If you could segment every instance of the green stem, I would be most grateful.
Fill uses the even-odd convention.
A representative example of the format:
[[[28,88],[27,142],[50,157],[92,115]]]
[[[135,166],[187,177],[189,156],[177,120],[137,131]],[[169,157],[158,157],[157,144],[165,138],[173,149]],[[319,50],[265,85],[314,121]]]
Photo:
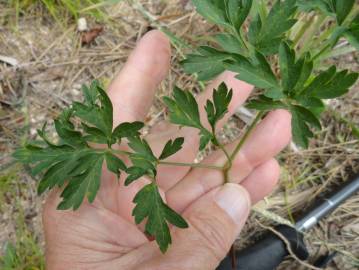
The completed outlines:
[[[215,127],[212,127],[212,134],[214,142],[214,144],[218,146],[222,151],[225,155],[227,159],[227,162],[231,164],[229,165],[232,165],[232,161],[228,152],[225,148],[223,144],[220,143],[216,135],[215,131]]]
[[[332,44],[329,43],[325,45],[326,46],[322,48],[317,54],[312,57],[313,62],[314,61],[327,51],[328,49],[332,47]]]
[[[263,111],[259,111],[261,112],[258,112],[255,118],[251,124],[247,129],[245,133],[230,156],[230,163],[228,160],[227,162],[224,166],[223,168],[224,180],[226,184],[229,180],[228,177],[228,173],[232,166],[233,165],[233,161],[236,156],[240,150],[251,133],[263,116],[264,116],[265,112]]]
[[[131,152],[119,150],[111,149],[107,149],[105,150],[109,151],[114,154],[125,155],[129,156],[129,155],[133,154]]]
[[[158,160],[158,164],[162,165],[179,166],[189,167],[196,168],[202,168],[218,170],[223,170],[222,166],[209,165],[200,163],[189,163],[173,162],[169,162],[160,160],[159,162]]]
[[[257,124],[261,119],[264,116],[265,112],[263,111],[259,111],[261,112],[258,112],[255,118],[248,128],[247,129],[241,140],[240,140],[235,149],[230,156],[231,160],[233,160],[240,150],[246,140],[249,136],[250,134]]]

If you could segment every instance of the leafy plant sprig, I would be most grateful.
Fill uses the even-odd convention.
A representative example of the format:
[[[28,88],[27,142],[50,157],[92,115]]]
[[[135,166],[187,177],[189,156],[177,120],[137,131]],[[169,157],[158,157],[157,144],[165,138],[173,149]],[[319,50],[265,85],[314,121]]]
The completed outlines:
[[[132,213],[137,224],[146,221],[145,232],[155,238],[162,252],[166,251],[171,243],[169,224],[182,228],[188,227],[186,221],[166,204],[161,197],[156,180],[158,165],[185,166],[221,170],[226,182],[234,159],[251,132],[267,112],[280,108],[289,110],[292,114],[292,132],[295,143],[303,147],[308,147],[309,138],[313,137],[313,128],[321,130],[320,114],[325,108],[323,99],[335,98],[345,94],[358,78],[358,74],[346,70],[338,71],[334,65],[320,72],[315,71],[317,60],[324,51],[334,46],[338,39],[329,38],[321,51],[314,55],[310,52],[297,53],[297,44],[289,39],[289,33],[295,24],[298,10],[308,10],[317,9],[331,16],[335,16],[339,27],[346,27],[345,36],[351,35],[350,42],[355,41],[357,34],[357,16],[351,21],[346,20],[353,6],[349,8],[334,0],[304,1],[289,0],[283,1],[276,1],[269,11],[263,8],[253,11],[252,0],[192,0],[198,12],[210,22],[216,24],[222,31],[214,37],[215,46],[202,46],[194,54],[190,54],[182,63],[185,71],[191,74],[195,72],[200,80],[209,80],[226,70],[237,72],[237,78],[253,85],[262,90],[262,94],[250,100],[248,107],[259,112],[233,151],[228,152],[217,137],[217,125],[227,112],[234,92],[223,83],[213,91],[212,99],[207,101],[204,108],[199,107],[194,95],[175,86],[172,97],[164,97],[163,101],[168,109],[170,122],[177,125],[198,129],[200,140],[199,150],[202,150],[210,143],[222,150],[227,159],[223,166],[170,162],[165,160],[180,151],[184,142],[184,138],[177,138],[166,143],[160,155],[156,156],[140,130],[145,126],[142,122],[123,123],[114,128],[112,103],[98,82],[94,81],[89,87],[83,85],[84,102],[75,102],[53,121],[58,138],[57,142],[50,141],[46,132],[46,124],[37,132],[42,141],[29,142],[14,153],[15,159],[31,167],[34,176],[41,174],[38,190],[39,194],[57,187],[63,189],[58,210],[78,209],[85,200],[93,204],[101,184],[102,169],[104,165],[119,178],[122,173],[126,174],[125,185],[129,185],[142,177],[146,177],[152,181],[142,188],[134,198],[135,207]],[[118,145],[127,144],[131,151],[118,150]],[[200,117],[200,109],[204,111],[207,117],[205,124]],[[244,26],[248,19],[252,13],[248,32]],[[130,164],[123,161],[124,155],[129,158]],[[271,67],[269,59],[277,59]]]

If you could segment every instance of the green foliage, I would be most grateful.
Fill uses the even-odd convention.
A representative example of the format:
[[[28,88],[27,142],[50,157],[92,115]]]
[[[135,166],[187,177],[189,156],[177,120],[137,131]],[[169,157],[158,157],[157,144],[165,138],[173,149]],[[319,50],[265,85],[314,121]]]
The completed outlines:
[[[174,141],[170,140],[167,142],[159,158],[160,160],[165,159],[179,151],[181,149],[184,142],[184,138],[182,137],[178,138],[177,137]]]
[[[197,49],[197,54],[192,54],[186,59],[181,62],[185,71],[190,74],[193,73],[198,73],[198,80],[209,80],[215,77],[221,73],[225,70],[222,64],[223,61],[229,59],[230,55],[227,54],[213,48],[205,46],[203,46]]]
[[[296,20],[292,18],[296,10],[296,0],[287,0],[283,2],[279,0],[277,0],[268,14],[265,18],[261,18],[261,16],[257,15],[250,25],[250,29],[248,35],[249,40],[252,45],[259,51],[265,55],[269,55],[277,53],[279,44],[284,37],[286,32],[296,23]]]
[[[187,228],[188,226],[187,222],[178,214],[166,205],[163,201],[159,193],[158,187],[153,183],[147,185],[139,192],[137,194],[134,199],[134,203],[136,203],[136,206],[133,211],[133,215],[135,219],[136,224],[140,224],[146,217],[148,219],[146,223],[145,230],[149,235],[154,236],[162,252],[165,252],[171,242],[171,237],[168,225],[167,223],[170,223],[180,228]]]
[[[232,99],[233,91],[228,89],[225,83],[222,83],[218,88],[218,90],[214,90],[213,93],[213,102],[209,100],[208,99],[205,108],[207,115],[208,120],[212,128],[212,130],[215,130],[216,123],[224,117],[224,116],[228,111],[228,107],[231,100]]]
[[[164,97],[164,101],[168,108],[169,112],[170,121],[175,124],[182,126],[194,127],[200,130],[200,150],[203,150],[209,142],[213,137],[211,133],[202,125],[199,112],[198,105],[193,95],[189,91],[184,91],[177,87],[174,88],[173,98]]]
[[[285,109],[291,111],[293,140],[302,147],[308,147],[309,139],[314,136],[313,130],[321,130],[320,114],[325,108],[322,100],[340,97],[357,81],[358,75],[347,70],[337,71],[335,66],[319,71],[314,70],[320,54],[333,47],[341,36],[345,35],[354,46],[358,45],[358,16],[349,21],[353,1],[320,0],[316,1],[276,0],[268,12],[264,6],[257,3],[253,11],[251,0],[192,0],[198,11],[212,23],[217,24],[221,32],[214,37],[215,45],[211,46],[202,46],[182,62],[185,72],[198,74],[199,80],[209,80],[226,70],[235,72],[237,78],[257,87],[261,92],[249,101],[248,107],[260,112],[254,122],[258,122],[263,114],[274,109]],[[135,207],[132,213],[137,224],[145,221],[145,232],[155,238],[162,252],[166,251],[171,243],[169,223],[182,229],[188,226],[185,220],[165,204],[161,197],[156,180],[158,164],[187,165],[162,161],[181,150],[185,138],[176,138],[166,143],[159,157],[155,155],[146,139],[140,134],[145,124],[141,122],[123,123],[113,127],[113,109],[111,101],[98,82],[94,81],[90,86],[83,86],[84,102],[75,102],[54,120],[54,125],[57,135],[57,141],[48,138],[46,124],[37,132],[42,141],[30,142],[17,150],[13,155],[16,160],[30,166],[34,176],[41,175],[38,190],[40,194],[56,187],[63,188],[59,209],[78,209],[84,201],[93,202],[101,185],[101,176],[104,165],[119,178],[124,171],[126,174],[125,185],[129,185],[142,177],[146,177],[150,182],[139,191],[134,199]],[[225,180],[233,159],[255,124],[251,125],[235,151],[230,155],[216,137],[218,122],[227,114],[233,93],[223,82],[213,93],[212,100],[207,100],[205,108],[199,108],[197,101],[191,92],[175,87],[172,97],[164,97],[163,101],[167,107],[170,122],[179,126],[194,128],[199,131],[200,142],[199,150],[203,150],[210,142],[221,149],[229,160],[222,169]],[[297,6],[302,10],[319,10],[336,18],[337,24],[331,37],[326,40],[315,55],[305,50],[298,52],[298,46],[290,38],[289,33],[296,22]],[[119,150],[112,146],[126,143],[131,152]],[[251,17],[248,32],[243,26],[248,17]],[[126,164],[121,157],[125,155],[130,158]],[[201,115],[207,118],[208,123],[202,123]]]
[[[146,187],[137,196],[135,202],[139,203],[134,214],[138,221],[143,204],[156,203],[156,207],[151,208],[145,213],[148,218],[148,233],[155,237],[160,246],[161,250],[165,251],[171,241],[166,221],[184,228],[186,222],[177,214],[167,206],[163,202],[159,196],[155,180],[159,160],[167,158],[180,150],[184,141],[183,138],[177,138],[173,141],[168,141],[159,159],[154,155],[147,141],[142,137],[140,132],[144,125],[142,122],[122,123],[113,129],[113,111],[112,104],[106,93],[96,80],[88,87],[83,85],[82,89],[85,97],[83,102],[74,102],[71,107],[64,110],[58,118],[54,120],[55,129],[58,136],[57,142],[52,142],[48,137],[46,131],[46,122],[38,132],[41,142],[30,142],[14,152],[13,157],[20,162],[31,166],[33,176],[41,174],[42,176],[38,186],[38,193],[40,194],[55,187],[63,188],[61,195],[62,200],[58,206],[59,210],[71,209],[75,210],[79,208],[85,199],[90,203],[94,201],[101,184],[102,169],[105,163],[109,171],[120,177],[121,171],[128,174],[124,184],[128,185],[143,176],[147,176],[153,179],[153,184]],[[128,168],[122,159],[117,156],[117,151],[111,148],[116,143],[120,143],[124,137],[128,140],[128,145],[134,152],[125,152],[121,151],[118,153],[128,155],[133,165]],[[186,111],[188,117],[194,121],[193,123],[199,123],[198,108],[193,107]],[[100,143],[104,145],[95,147],[90,142]],[[197,115],[193,119],[189,117],[193,112]],[[150,192],[149,196],[145,195]]]
[[[263,94],[250,101],[249,107],[261,111],[269,111],[280,108],[292,111],[292,130],[294,142],[303,147],[307,147],[309,138],[313,137],[312,128],[320,129],[319,117],[325,107],[322,99],[337,98],[348,92],[349,88],[356,82],[358,75],[347,70],[337,71],[334,66],[325,71],[317,73],[314,69],[317,56],[308,52],[298,55],[293,44],[288,38],[288,32],[296,22],[294,18],[298,7],[301,11],[318,10],[330,16],[335,16],[338,25],[334,30],[332,36],[328,39],[328,43],[320,53],[331,47],[335,46],[340,36],[345,35],[352,44],[358,47],[358,15],[350,23],[346,20],[353,7],[354,1],[350,0],[345,1],[327,0],[308,1],[294,0],[275,1],[269,12],[257,8],[251,15],[249,30],[245,33],[241,27],[250,12],[244,12],[241,16],[240,24],[236,24],[228,14],[236,9],[229,9],[228,1],[193,1],[199,13],[209,21],[223,28],[226,31],[215,36],[215,43],[220,46],[221,50],[211,48],[211,58],[215,64],[211,66],[217,70],[209,76],[200,76],[200,79],[209,79],[226,69],[237,73],[236,77],[263,90]],[[183,62],[185,72],[203,74],[209,69],[209,61],[202,66],[199,62],[205,63],[206,54],[188,56]],[[272,55],[278,55],[279,73],[275,74],[268,58]],[[214,104],[207,103],[206,109],[211,126],[213,126]],[[199,64],[188,69],[188,64],[195,61]],[[252,5],[251,1],[247,1],[248,5]]]

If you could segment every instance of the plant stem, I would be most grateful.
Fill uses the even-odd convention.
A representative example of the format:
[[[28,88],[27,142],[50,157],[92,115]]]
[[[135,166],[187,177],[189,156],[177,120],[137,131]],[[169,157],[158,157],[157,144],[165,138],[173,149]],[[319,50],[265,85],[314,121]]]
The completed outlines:
[[[198,163],[188,163],[174,162],[160,161],[162,160],[158,161],[158,164],[165,165],[176,166],[180,166],[196,168],[202,168],[218,170],[223,170],[223,167],[221,166],[210,165]]]
[[[249,136],[258,123],[264,115],[266,113],[263,111],[259,111],[261,112],[258,112],[255,118],[251,124],[247,129],[245,133],[230,156],[230,160],[231,162],[227,161],[223,168],[224,179],[225,183],[227,183],[229,179],[228,178],[228,173],[232,166],[232,162],[242,147]]]
[[[133,153],[131,153],[131,152],[119,150],[111,149],[105,149],[107,150],[114,154],[126,155],[128,156]]]

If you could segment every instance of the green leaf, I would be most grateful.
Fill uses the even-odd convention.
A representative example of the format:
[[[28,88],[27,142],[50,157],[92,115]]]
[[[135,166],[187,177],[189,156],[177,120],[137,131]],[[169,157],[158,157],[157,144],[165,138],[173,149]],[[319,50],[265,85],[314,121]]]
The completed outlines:
[[[259,51],[265,55],[275,54],[278,50],[279,45],[285,35],[285,32],[289,30],[296,22],[296,20],[292,18],[296,10],[296,0],[287,0],[285,1],[277,0],[270,11],[268,15],[262,20],[259,15],[253,21],[250,26],[249,36],[249,40],[254,47]]]
[[[112,104],[110,100],[105,91],[101,88],[99,84],[95,82],[91,86],[90,88],[92,94],[84,92],[85,96],[86,104],[75,102],[73,104],[74,115],[78,117],[86,124],[94,127],[102,131],[106,136],[109,140],[111,138],[113,121],[113,109]],[[96,95],[92,93],[92,92],[97,91]],[[83,87],[84,90],[89,88]],[[93,99],[96,97],[96,100]]]
[[[204,142],[208,143],[211,139],[212,135],[209,131],[205,129],[201,123],[200,118],[199,112],[198,105],[193,95],[189,91],[184,91],[177,87],[174,87],[173,99],[168,97],[164,97],[164,102],[169,110],[169,114],[170,122],[178,125],[192,127],[196,128],[200,130],[201,139],[200,150],[201,150],[205,147]]]
[[[289,45],[285,42],[281,42],[279,49],[279,61],[282,79],[282,86],[285,92],[289,92],[293,91],[293,90],[301,76],[303,67],[305,63],[305,59],[301,59],[296,62],[296,58],[295,51],[289,47]],[[305,76],[309,75],[306,72]],[[307,77],[302,79],[307,79]]]
[[[344,32],[344,35],[352,46],[355,47],[359,52],[359,12],[355,17],[350,24],[349,28]]]
[[[302,91],[301,95],[314,97],[322,99],[329,99],[338,97],[348,92],[349,88],[357,81],[358,75],[357,73],[348,73],[348,70],[344,70],[337,73],[334,65],[328,69],[326,71],[322,72]]]
[[[248,102],[247,106],[249,109],[253,109],[261,111],[270,111],[276,109],[287,109],[287,105],[280,101],[277,101],[267,97],[263,95],[261,95],[255,99]]]
[[[215,130],[215,126],[218,121],[221,120],[228,111],[228,107],[232,98],[233,92],[232,90],[228,90],[228,89],[225,83],[221,83],[218,88],[213,90],[213,102],[209,100],[207,100],[207,105],[206,103],[205,109],[207,113],[208,122],[209,122],[212,128],[212,130]]]
[[[128,146],[133,150],[134,150],[135,155],[141,156],[145,159],[151,161],[157,161],[157,160],[152,151],[148,143],[145,139],[141,139],[140,137],[129,137],[128,139],[129,141]]]
[[[304,148],[308,148],[309,141],[308,139],[314,136],[313,135],[313,134],[306,123],[304,119],[302,119],[301,114],[296,111],[297,110],[293,110],[291,111],[292,115],[292,119],[291,121],[292,131],[293,141],[298,145]]]
[[[85,146],[86,144],[85,140],[82,137],[81,133],[78,131],[76,131],[73,125],[70,120],[70,119],[72,115],[72,111],[68,110],[65,110],[58,118],[54,120],[55,128],[57,133],[61,140],[61,143],[67,144],[67,145],[76,147],[77,146]]]
[[[112,137],[118,139],[132,137],[136,137],[140,135],[140,130],[144,127],[144,123],[142,122],[137,121],[135,122],[125,122],[118,125],[114,130],[112,134]]]
[[[182,147],[182,146],[184,142],[184,138],[182,137],[178,137],[180,138],[176,138],[174,141],[170,140],[167,142],[159,158],[161,160],[165,159],[170,156],[171,156],[176,153],[183,148]]]
[[[173,210],[168,207],[163,201],[159,193],[157,186],[153,183],[151,183],[142,188],[136,195],[133,201],[136,205],[132,213],[135,218],[136,224],[140,224],[143,220],[147,218],[147,221],[145,227],[145,231],[156,239],[157,244],[159,245],[160,249],[163,253],[167,250],[172,241],[168,224],[171,224],[180,228],[187,228],[188,226],[187,222],[178,214]]]
[[[186,59],[181,62],[185,72],[188,74],[198,74],[198,80],[203,81],[211,80],[212,79],[223,72],[225,70],[223,65],[223,61],[231,58],[231,55],[227,53],[218,50],[207,46],[203,46],[198,49],[198,54],[190,54],[186,56]]]
[[[319,9],[320,10],[326,14],[330,14],[333,12],[330,1],[332,0],[297,0],[297,6],[298,6],[300,10],[307,11],[311,11],[315,9]]]
[[[226,27],[229,29],[234,29],[238,31],[246,19],[251,9],[252,5],[252,0],[192,0],[192,2],[196,8],[198,13],[200,14],[210,22]]]
[[[196,8],[197,12],[205,18],[210,22],[220,25],[229,26],[226,17],[224,5],[224,1],[208,0],[192,0],[192,2]]]
[[[105,144],[108,142],[108,138],[106,136],[102,131],[97,128],[89,126],[83,123],[81,123],[82,127],[84,131],[87,135],[86,135],[83,137],[86,141],[91,142],[103,144]]]
[[[301,104],[299,105],[301,105],[311,111],[315,116],[319,117],[321,113],[325,110],[325,105],[322,100],[314,97],[310,97],[304,96],[299,98],[298,98],[295,100]]]
[[[213,137],[212,133],[211,133],[206,130],[201,130],[200,135],[200,143],[199,150],[201,151],[205,149],[205,148],[212,139],[213,141]]]
[[[252,6],[252,0],[225,0],[225,5],[227,17],[227,19],[234,28],[238,31],[248,16]]]
[[[296,69],[298,70],[299,76],[296,83],[294,87],[293,93],[294,95],[300,91],[301,90],[302,90],[305,85],[310,77],[312,73],[314,65],[313,61],[311,59],[311,55],[308,53],[298,60],[296,64]]]
[[[79,175],[73,177],[69,183],[61,194],[62,201],[58,206],[58,210],[65,210],[71,208],[75,210],[79,208],[83,201],[86,196],[90,204],[93,202],[96,196],[99,189],[102,171],[102,166],[104,158],[104,154],[92,154],[90,158],[87,159],[87,164],[84,172]]]
[[[224,51],[230,53],[239,54],[243,55],[247,53],[247,51],[244,44],[240,41],[236,37],[231,34],[225,33],[220,33],[215,36],[215,41],[221,46]]]
[[[164,102],[169,110],[169,115],[171,123],[177,124],[183,126],[188,126],[197,128],[201,129],[202,127],[200,120],[199,110],[198,109],[198,105],[194,97],[190,92],[182,90],[175,86],[173,94],[173,99],[168,97],[164,97]]]
[[[148,174],[148,170],[141,167],[132,166],[127,169],[126,172],[128,175],[125,181],[125,185],[127,186],[129,185],[136,180],[147,174]]]
[[[332,0],[333,4],[334,10],[335,11],[338,24],[341,25],[349,14],[353,7],[355,2],[355,0]]]
[[[124,162],[116,156],[108,152],[105,155],[106,162],[108,170],[112,172],[117,175],[118,179],[120,176],[120,171],[126,171],[127,169],[127,168]]]
[[[291,107],[291,111],[296,111],[297,114],[307,123],[313,127],[319,130],[321,130],[321,124],[319,119],[309,110],[301,106],[293,105]]]
[[[154,155],[148,143],[145,139],[141,139],[140,137],[128,137],[129,142],[128,145],[134,152],[129,156],[134,167],[142,168],[142,173],[143,171],[147,172],[140,175],[137,170],[135,173],[132,168],[126,173],[134,174],[134,176],[128,176],[130,182],[134,181],[145,174],[153,178],[156,174],[156,165],[157,159]],[[136,176],[133,180],[132,178]]]
[[[285,98],[286,96],[282,90],[281,88],[271,88],[267,89],[264,93],[264,97],[265,96],[274,100],[279,100]]]
[[[234,60],[224,62],[227,69],[232,71],[238,73],[237,78],[255,86],[259,88],[265,89],[274,88],[279,88],[277,80],[271,69],[269,64],[264,56],[260,53],[256,52],[252,59],[248,59],[242,56],[238,55],[234,56]]]
[[[86,104],[91,106],[95,104],[98,98],[98,94],[97,87],[99,86],[99,82],[96,80],[94,80],[89,87],[85,85],[82,85],[82,89],[85,99]]]

